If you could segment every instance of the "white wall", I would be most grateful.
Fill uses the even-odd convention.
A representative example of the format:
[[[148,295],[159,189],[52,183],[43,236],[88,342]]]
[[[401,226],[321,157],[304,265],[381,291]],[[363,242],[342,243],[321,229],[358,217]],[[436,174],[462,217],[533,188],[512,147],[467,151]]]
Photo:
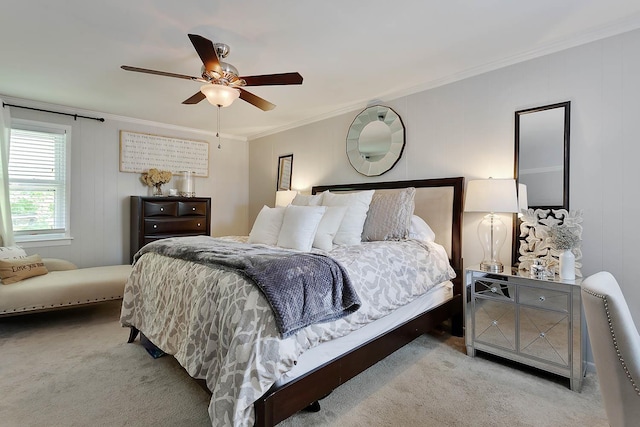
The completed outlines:
[[[263,203],[273,206],[278,155],[294,153],[292,189],[307,191],[312,185],[321,184],[460,176],[470,179],[490,177],[501,178],[513,176],[514,144],[514,111],[564,101],[571,101],[570,208],[584,210],[583,253],[583,274],[587,275],[603,270],[611,271],[617,278],[630,305],[636,324],[640,325],[640,287],[636,286],[634,266],[639,254],[640,228],[633,226],[640,208],[638,196],[640,145],[637,140],[640,109],[640,29],[628,33],[584,45],[384,103],[399,113],[405,123],[407,143],[403,157],[391,171],[377,178],[367,178],[354,171],[348,162],[345,151],[345,140],[349,124],[360,110],[250,141],[249,146],[249,219],[252,223]],[[480,214],[465,214],[463,252],[465,265],[477,264],[483,257],[475,232]],[[502,259],[509,260],[510,248],[504,247]]]
[[[68,246],[43,246],[23,245],[29,254],[37,253],[44,257],[54,257],[67,259],[82,267],[129,263],[129,199],[131,195],[147,196],[149,189],[140,180],[139,173],[124,173],[119,171],[119,130],[125,130],[174,137],[209,141],[209,178],[195,178],[196,196],[212,197],[212,235],[248,235],[248,142],[235,139],[222,139],[222,149],[217,148],[218,142],[215,136],[193,130],[177,128],[158,123],[144,122],[122,117],[107,116],[104,123],[96,121],[16,108],[11,108],[11,117],[71,126],[71,234],[73,239]],[[95,117],[106,116],[98,112],[75,111],[66,107],[37,103],[27,100],[3,97],[5,103],[51,110],[69,112]]]

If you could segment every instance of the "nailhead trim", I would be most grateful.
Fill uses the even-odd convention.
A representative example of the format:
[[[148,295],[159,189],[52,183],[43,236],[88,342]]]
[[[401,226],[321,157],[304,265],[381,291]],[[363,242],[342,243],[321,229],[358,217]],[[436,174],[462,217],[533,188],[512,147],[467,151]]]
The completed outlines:
[[[610,332],[613,342],[614,347],[619,360],[626,375],[633,387],[637,394],[640,395],[640,390],[636,384],[629,371],[625,361],[621,353],[618,345],[611,318],[611,314],[609,309],[607,300],[606,295],[598,294],[588,289],[584,288],[583,287],[583,291],[595,297],[601,298],[603,301],[609,327]]]

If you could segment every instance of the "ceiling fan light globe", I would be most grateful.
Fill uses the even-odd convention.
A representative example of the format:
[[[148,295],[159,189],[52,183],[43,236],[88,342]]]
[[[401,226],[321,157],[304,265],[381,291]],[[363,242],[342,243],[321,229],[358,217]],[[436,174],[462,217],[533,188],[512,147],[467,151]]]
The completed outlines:
[[[217,106],[226,107],[232,104],[240,95],[239,90],[227,86],[216,84],[206,84],[201,86],[200,90],[206,97],[209,103]]]

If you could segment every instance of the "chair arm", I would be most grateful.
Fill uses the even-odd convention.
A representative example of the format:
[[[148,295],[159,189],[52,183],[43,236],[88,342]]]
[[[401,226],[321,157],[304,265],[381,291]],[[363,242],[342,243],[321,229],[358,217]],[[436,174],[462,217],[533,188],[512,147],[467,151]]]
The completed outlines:
[[[42,260],[46,267],[48,271],[57,271],[72,270],[77,269],[77,266],[71,262],[62,259],[52,258],[43,258]]]

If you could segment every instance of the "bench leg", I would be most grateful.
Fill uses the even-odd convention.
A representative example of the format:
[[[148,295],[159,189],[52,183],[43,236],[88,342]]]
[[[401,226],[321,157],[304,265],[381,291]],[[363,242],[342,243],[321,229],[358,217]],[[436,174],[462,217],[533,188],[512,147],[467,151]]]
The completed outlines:
[[[130,328],[130,333],[129,338],[127,342],[130,343],[132,343],[138,335],[139,331],[138,329],[132,326]]]

